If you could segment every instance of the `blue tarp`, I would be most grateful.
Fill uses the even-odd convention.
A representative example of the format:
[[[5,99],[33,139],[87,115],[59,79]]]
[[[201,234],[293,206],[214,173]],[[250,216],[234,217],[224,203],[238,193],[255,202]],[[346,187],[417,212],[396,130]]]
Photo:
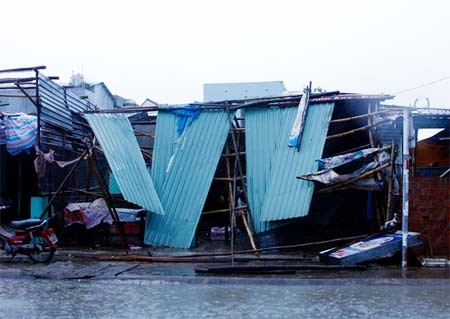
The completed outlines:
[[[199,106],[197,105],[186,105],[181,108],[168,109],[170,113],[174,114],[180,117],[177,123],[177,130],[178,134],[182,134],[185,128],[191,125],[193,121],[197,119],[199,117],[201,110]]]

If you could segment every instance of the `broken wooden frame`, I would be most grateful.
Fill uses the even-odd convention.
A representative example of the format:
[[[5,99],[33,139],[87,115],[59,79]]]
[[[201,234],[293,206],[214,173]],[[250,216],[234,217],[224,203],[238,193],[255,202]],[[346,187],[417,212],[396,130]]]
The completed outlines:
[[[41,220],[53,204],[56,199],[61,193],[65,185],[69,179],[79,166],[83,160],[87,160],[89,164],[89,168],[88,172],[93,171],[96,179],[101,191],[101,194],[106,204],[113,221],[117,225],[119,229],[119,233],[122,243],[122,248],[127,249],[128,247],[124,227],[115,208],[113,204],[113,200],[108,188],[104,183],[95,163],[93,156],[93,147],[88,148],[86,145],[86,150],[82,154],[77,162],[73,166],[61,183],[56,191],[42,212],[40,216]],[[95,144],[95,137],[92,143]]]

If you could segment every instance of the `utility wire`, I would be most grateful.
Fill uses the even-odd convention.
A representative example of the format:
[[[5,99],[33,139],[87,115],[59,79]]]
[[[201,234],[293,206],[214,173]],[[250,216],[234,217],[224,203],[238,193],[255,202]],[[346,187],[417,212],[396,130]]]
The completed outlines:
[[[393,95],[397,95],[402,93],[414,90],[427,86],[435,84],[439,82],[441,82],[450,79],[450,76],[448,76],[431,82],[425,83],[416,87],[411,88],[403,90],[393,93]]]

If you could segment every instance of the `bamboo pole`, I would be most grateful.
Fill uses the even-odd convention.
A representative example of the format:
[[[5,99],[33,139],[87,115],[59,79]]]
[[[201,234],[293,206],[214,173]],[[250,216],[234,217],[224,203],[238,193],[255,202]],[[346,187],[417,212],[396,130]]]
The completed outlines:
[[[60,184],[57,190],[50,200],[47,205],[44,209],[39,218],[42,219],[45,214],[51,206],[55,200],[56,198],[60,193],[62,191],[65,184],[71,176],[72,175],[88,153],[88,150],[85,150],[82,154],[78,160],[68,173]]]
[[[233,185],[231,181],[228,181],[227,185],[228,189],[228,204],[230,223],[230,230],[231,228],[231,218],[235,218],[235,216],[231,213],[233,212],[232,208],[233,194]],[[230,158],[226,156],[226,167],[227,177],[231,179],[231,169]],[[228,228],[226,228],[226,232],[225,233],[227,241],[229,238]],[[225,147],[226,154],[229,154],[229,149],[227,143]],[[233,222],[235,223],[235,219]]]
[[[238,143],[236,139],[235,133],[233,130],[233,125],[230,112],[230,109],[227,103],[225,105],[229,124],[230,128],[230,132],[233,144],[234,150],[236,154],[235,159],[235,171],[237,166],[239,174],[241,178],[241,182],[244,195],[244,199],[246,203],[249,203],[247,189],[245,183],[243,182],[244,178],[243,170],[240,158],[238,154],[239,150]],[[247,224],[246,229],[248,233],[253,250],[256,250],[256,246],[255,246],[251,229],[249,229]],[[253,219],[249,207],[248,210],[248,215],[252,223],[252,227],[254,224]],[[233,203],[233,216],[234,214],[234,201]],[[235,172],[233,178],[237,177]],[[235,198],[235,194],[233,194],[233,198]],[[245,217],[242,213],[241,216]],[[246,225],[244,222],[244,226]],[[235,185],[235,180],[234,183]]]
[[[384,120],[374,124],[368,125],[355,129],[345,132],[333,135],[327,136],[326,140],[331,139],[342,137],[353,134],[358,132],[363,131],[372,127],[374,127],[385,123],[391,121],[389,120]]]
[[[225,158],[228,157],[235,157],[236,155],[236,153],[226,153],[224,154],[223,154],[220,156]],[[244,151],[240,152],[237,153],[239,156],[246,155],[246,152]]]
[[[373,116],[381,114],[391,112],[388,110],[382,110],[384,111],[372,112],[365,114],[355,116],[346,118],[334,119],[336,120],[331,120],[330,123],[339,123],[343,122],[350,121],[357,119],[368,117],[373,117]]]
[[[213,180],[215,181],[219,181],[232,182],[233,180],[233,178],[223,177],[214,177]],[[240,177],[236,177],[236,180],[240,181],[243,179]],[[244,176],[244,181],[246,178],[246,176]]]
[[[128,247],[125,232],[123,225],[119,218],[118,214],[115,208],[112,204],[112,198],[107,187],[104,184],[100,174],[91,155],[89,157],[90,165],[96,177],[97,181],[104,196],[107,207],[110,214],[114,222],[117,224],[122,243],[122,247],[125,251]]]
[[[277,250],[289,250],[299,248],[309,247],[347,242],[361,239],[366,237],[369,235],[365,234],[363,235],[332,239],[323,241],[313,242],[298,244],[282,246],[276,246],[264,248],[244,250],[238,251],[234,251],[234,255],[241,254],[245,254],[258,252],[258,253]],[[231,255],[231,252],[224,252],[220,253],[206,253],[194,254],[182,256],[170,256],[173,257],[181,257],[185,258],[190,257],[195,257],[218,256],[227,256]]]
[[[231,258],[227,256],[217,256],[219,257],[212,256],[207,258],[201,257],[184,257],[180,256],[176,257],[152,256],[130,255],[123,256],[105,256],[93,257],[99,261],[106,261],[129,262],[138,262],[179,263],[217,263],[230,262]],[[304,261],[310,261],[312,258],[293,257],[289,257],[281,256],[279,257],[234,257],[236,262],[266,261],[289,261],[293,262]]]
[[[372,148],[376,147],[376,145],[373,130],[373,125],[374,123],[371,114],[372,109],[370,100],[368,103],[368,115],[369,115],[368,119],[369,133],[369,137],[370,143]]]
[[[228,214],[231,210],[228,208],[224,208],[226,209],[221,209],[209,211],[202,212],[202,215],[214,214],[219,213],[224,213],[228,212]],[[235,210],[243,210],[247,209],[247,206],[244,206],[240,207],[236,207]]]
[[[122,256],[117,256],[97,257],[97,260],[104,261],[142,261],[159,262],[157,261],[166,262],[185,262],[196,261],[198,262],[203,261],[198,257],[211,257],[230,256],[232,252],[223,252],[219,253],[202,253],[186,255],[153,257],[132,255]],[[323,241],[283,246],[278,246],[256,249],[235,251],[234,255],[246,254],[258,252],[264,252],[278,250],[289,250],[293,249],[317,246],[349,242],[353,242],[368,237],[368,234],[356,236],[332,239]],[[253,260],[265,260],[271,257],[263,257],[265,256],[252,259]],[[274,257],[278,260],[286,260],[286,258],[293,258],[284,256],[285,257]],[[236,261],[240,261],[238,257],[234,257]],[[243,258],[249,258],[248,256]]]

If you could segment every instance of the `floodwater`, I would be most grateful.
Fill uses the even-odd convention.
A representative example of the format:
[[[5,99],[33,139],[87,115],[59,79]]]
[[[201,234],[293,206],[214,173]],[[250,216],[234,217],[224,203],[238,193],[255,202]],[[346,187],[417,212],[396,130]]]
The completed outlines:
[[[342,286],[330,285],[203,285],[140,280],[103,280],[81,281],[13,279],[1,279],[0,284],[0,318],[184,318],[347,318],[450,318],[450,286],[448,280],[442,280],[442,284],[428,286],[408,285],[379,285],[375,286],[363,285]]]

